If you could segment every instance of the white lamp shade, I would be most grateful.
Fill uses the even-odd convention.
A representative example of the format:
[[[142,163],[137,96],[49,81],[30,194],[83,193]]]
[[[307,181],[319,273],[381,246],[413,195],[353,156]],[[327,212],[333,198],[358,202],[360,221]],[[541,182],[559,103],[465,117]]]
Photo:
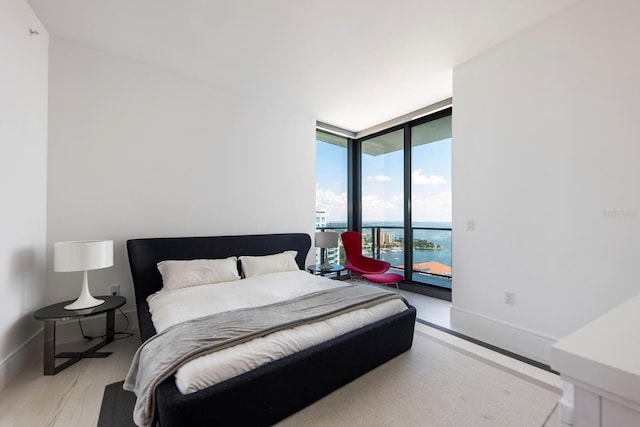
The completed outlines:
[[[338,233],[334,232],[315,232],[315,247],[322,248],[333,248],[338,246],[338,242],[339,238]]]
[[[60,242],[54,244],[54,270],[59,272],[82,271],[98,269],[109,267],[113,265],[113,240],[95,241],[82,241]]]
[[[83,278],[82,289],[79,297],[72,303],[64,307],[68,310],[80,310],[104,304],[104,300],[94,298],[89,291],[87,270],[99,269],[109,267],[113,265],[113,241],[109,240],[105,241],[93,241],[83,241],[61,242],[54,244],[54,270],[61,272],[83,271]]]

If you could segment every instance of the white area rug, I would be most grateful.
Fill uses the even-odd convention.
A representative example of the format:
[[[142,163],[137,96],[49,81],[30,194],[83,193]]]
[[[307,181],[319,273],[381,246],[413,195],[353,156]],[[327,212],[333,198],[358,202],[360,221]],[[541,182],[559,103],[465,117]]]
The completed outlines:
[[[416,330],[412,349],[350,383],[283,421],[277,426],[385,426],[474,427],[493,426],[516,427],[542,427],[553,411],[561,395],[558,389],[515,372]]]

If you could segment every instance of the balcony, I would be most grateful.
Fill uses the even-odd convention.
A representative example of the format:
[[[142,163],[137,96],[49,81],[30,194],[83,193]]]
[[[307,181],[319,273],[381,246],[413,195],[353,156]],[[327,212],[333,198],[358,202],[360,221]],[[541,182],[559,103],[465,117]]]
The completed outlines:
[[[452,276],[451,259],[451,228],[435,227],[412,227],[411,245],[412,249],[410,254],[405,254],[404,226],[387,226],[365,225],[362,231],[364,255],[389,262],[392,266],[391,271],[403,274],[406,281],[435,286],[442,288],[451,289]],[[334,231],[341,233],[347,230],[346,228],[328,226],[317,229]],[[340,263],[343,264],[345,258],[341,240],[339,241]],[[405,269],[405,264],[408,260],[412,267],[408,275]]]

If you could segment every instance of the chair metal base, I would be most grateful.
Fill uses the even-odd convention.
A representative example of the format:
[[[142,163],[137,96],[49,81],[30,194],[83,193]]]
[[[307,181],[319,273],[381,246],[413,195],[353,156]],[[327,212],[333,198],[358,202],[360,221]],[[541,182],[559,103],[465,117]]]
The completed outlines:
[[[373,283],[384,285],[396,284],[395,285],[399,293],[399,289],[398,282],[402,280],[403,276],[399,274],[395,273],[384,273],[380,274],[363,274],[362,277],[367,280]]]

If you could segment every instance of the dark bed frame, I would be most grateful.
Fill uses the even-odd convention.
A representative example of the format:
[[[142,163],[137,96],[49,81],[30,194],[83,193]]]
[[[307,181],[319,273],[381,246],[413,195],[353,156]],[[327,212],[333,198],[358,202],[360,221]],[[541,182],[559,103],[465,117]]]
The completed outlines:
[[[412,346],[416,309],[410,306],[408,310],[258,368],[200,391],[184,395],[177,389],[173,375],[156,388],[156,420],[160,426],[272,425],[407,350]],[[156,334],[146,300],[147,296],[161,289],[163,280],[155,264],[164,260],[211,259],[245,255],[267,255],[289,250],[298,250],[296,262],[302,270],[312,242],[308,234],[280,234],[174,238],[133,239],[126,242],[134,285],[140,332],[143,341]]]

